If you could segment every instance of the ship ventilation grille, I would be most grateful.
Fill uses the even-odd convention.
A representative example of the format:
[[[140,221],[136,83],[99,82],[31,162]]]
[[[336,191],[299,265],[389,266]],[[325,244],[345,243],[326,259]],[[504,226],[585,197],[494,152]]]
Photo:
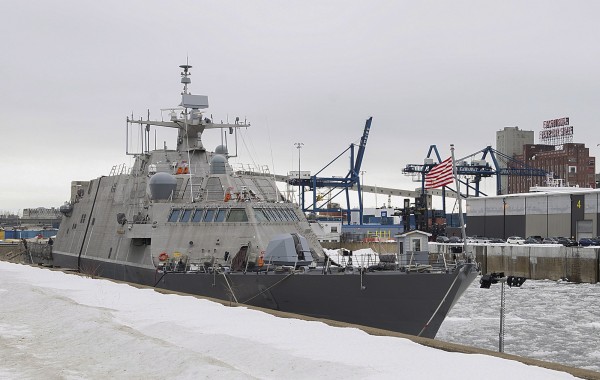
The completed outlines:
[[[263,199],[271,201],[277,201],[277,192],[275,188],[274,189],[274,184],[271,180],[263,178],[252,178],[257,188],[262,195]]]
[[[209,177],[206,183],[206,201],[222,201],[224,198],[224,191],[221,182],[220,178],[216,177]]]

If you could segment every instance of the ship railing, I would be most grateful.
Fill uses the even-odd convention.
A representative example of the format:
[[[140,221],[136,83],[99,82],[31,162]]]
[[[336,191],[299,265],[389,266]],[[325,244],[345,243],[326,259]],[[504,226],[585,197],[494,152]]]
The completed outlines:
[[[430,272],[434,271],[434,266],[430,262],[429,252],[425,251],[409,251],[410,257],[407,264],[403,265],[400,265],[400,269],[407,272]]]
[[[265,271],[268,275],[268,272],[272,271],[277,272],[295,272],[299,269],[301,271],[305,270],[304,266],[299,268],[298,264],[298,257],[295,257],[295,260],[293,264],[287,260],[290,256],[276,256],[270,255],[268,261],[266,261],[262,267],[257,267],[257,271]],[[304,252],[310,252],[309,250]]]
[[[166,261],[160,263],[159,268],[166,272],[185,272],[189,271],[190,265],[189,257],[186,255],[181,255],[179,256],[170,258]]]
[[[434,254],[430,253],[428,258],[429,264],[432,268],[432,271],[439,272],[446,272],[450,270],[449,266],[451,265],[448,263],[444,254]]]
[[[432,254],[433,257],[435,254],[435,262],[433,258],[431,259],[432,265],[440,270],[443,270],[447,272],[452,272],[463,265],[468,261],[468,255],[461,251],[459,252],[453,252],[447,253],[447,252]]]
[[[379,255],[375,253],[367,253],[369,254],[358,255],[360,256],[344,255],[340,256],[340,266],[345,267],[353,266],[363,268],[368,268],[372,266],[376,265],[381,261],[378,259]]]
[[[125,163],[121,163],[123,164],[115,165],[114,165],[109,173],[109,176],[115,176],[119,175],[124,174],[127,172],[127,167]]]

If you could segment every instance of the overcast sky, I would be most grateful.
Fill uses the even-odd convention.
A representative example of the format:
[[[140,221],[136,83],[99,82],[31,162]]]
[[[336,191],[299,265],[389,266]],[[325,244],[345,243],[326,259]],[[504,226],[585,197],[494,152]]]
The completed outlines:
[[[593,156],[599,155],[598,108],[600,101],[600,22],[600,3],[592,1],[452,1],[405,2],[397,1],[92,1],[1,1],[0,102],[2,155],[0,162],[0,211],[17,211],[24,208],[60,206],[69,196],[71,180],[88,180],[109,173],[113,165],[133,163],[125,154],[125,117],[130,114],[159,117],[159,109],[178,105],[181,88],[178,66],[188,59],[192,67],[192,93],[209,95],[209,112],[216,120],[239,117],[252,122],[240,147],[240,158],[231,161],[269,165],[271,171],[282,175],[298,167],[298,152],[293,143],[302,141],[301,169],[316,172],[355,141],[359,141],[367,117],[374,116],[363,165],[365,184],[410,189],[418,186],[400,171],[408,163],[422,163],[430,145],[436,144],[443,156],[449,156],[449,144],[454,142],[458,158],[495,144],[495,132],[508,125],[536,131],[536,140],[543,121],[568,116],[574,128],[574,141],[587,143]],[[326,175],[346,175],[349,159],[345,156]],[[159,131],[157,145],[175,146],[174,137]],[[204,136],[205,146],[212,150],[220,139],[208,131]]]

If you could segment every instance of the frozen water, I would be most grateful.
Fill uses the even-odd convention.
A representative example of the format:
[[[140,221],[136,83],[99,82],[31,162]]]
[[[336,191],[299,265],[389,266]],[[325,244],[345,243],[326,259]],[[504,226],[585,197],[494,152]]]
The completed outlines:
[[[596,371],[600,371],[600,284],[576,284],[562,281],[538,280],[527,280],[521,288],[510,288],[505,285],[505,329],[504,352]],[[493,284],[490,289],[481,289],[477,278],[451,311],[439,330],[436,339],[498,351],[498,344],[500,325],[500,306],[501,284]]]

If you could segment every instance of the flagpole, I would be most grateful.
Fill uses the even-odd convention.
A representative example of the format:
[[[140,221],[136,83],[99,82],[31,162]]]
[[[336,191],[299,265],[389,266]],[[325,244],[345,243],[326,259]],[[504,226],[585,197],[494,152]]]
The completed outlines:
[[[461,227],[461,233],[463,241],[463,251],[466,257],[467,253],[467,242],[465,226],[462,209],[462,196],[460,191],[459,182],[457,174],[457,170],[455,162],[454,148],[454,144],[451,144],[450,147],[451,151],[452,165],[452,171],[455,182],[456,190],[459,206],[459,220]],[[471,254],[467,257],[471,262]]]

